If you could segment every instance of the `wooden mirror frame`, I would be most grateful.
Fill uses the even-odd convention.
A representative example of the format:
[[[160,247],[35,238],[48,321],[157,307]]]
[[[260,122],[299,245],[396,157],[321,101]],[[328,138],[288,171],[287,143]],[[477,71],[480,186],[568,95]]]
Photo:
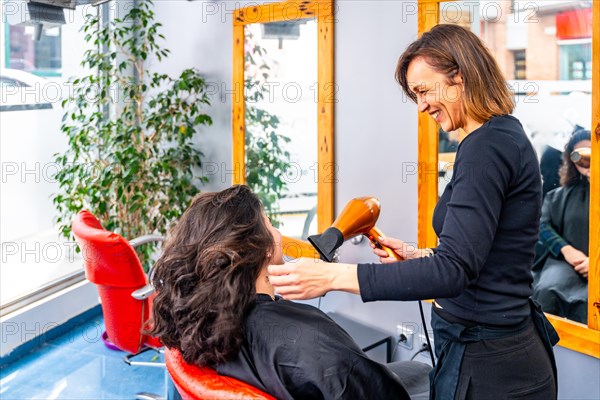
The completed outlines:
[[[244,184],[246,179],[245,158],[245,118],[244,69],[245,25],[257,23],[265,23],[313,18],[317,21],[318,36],[317,51],[318,101],[314,109],[318,114],[317,133],[318,137],[317,176],[317,211],[318,231],[322,232],[332,224],[334,213],[334,185],[336,181],[333,146],[334,142],[334,75],[333,61],[334,57],[334,0],[307,0],[303,1],[289,0],[281,2],[246,7],[235,10],[233,16],[233,117],[232,121],[233,137],[233,184]],[[308,257],[319,258],[318,254],[308,242],[283,236],[284,254],[293,257]]]
[[[593,12],[592,24],[599,29],[593,29],[592,48],[592,153],[596,156],[592,157],[590,195],[590,246],[589,250],[590,266],[588,278],[588,326],[564,318],[548,315],[549,319],[560,335],[560,346],[595,357],[600,359],[600,334],[599,327],[600,311],[600,248],[598,244],[600,240],[600,45],[600,1],[592,1]],[[418,118],[418,149],[419,171],[418,200],[418,242],[420,247],[436,247],[437,237],[431,224],[434,208],[438,200],[437,170],[438,166],[438,129],[432,118],[420,112]],[[439,23],[440,4],[449,0],[418,0],[418,32],[419,36]]]

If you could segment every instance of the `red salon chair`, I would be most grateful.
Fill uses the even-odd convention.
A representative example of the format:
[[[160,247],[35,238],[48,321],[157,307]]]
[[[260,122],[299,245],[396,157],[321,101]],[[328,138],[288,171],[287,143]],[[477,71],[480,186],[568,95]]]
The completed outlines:
[[[122,236],[104,229],[96,217],[85,209],[76,215],[72,225],[72,231],[82,252],[87,279],[96,285],[98,290],[108,339],[113,346],[129,353],[125,358],[125,362],[130,365],[164,367],[163,363],[153,362],[133,361],[132,358],[149,350],[157,350],[163,346],[159,340],[142,333],[149,318],[154,290],[150,284],[134,248],[142,244],[164,240],[161,236],[147,235],[128,242]],[[147,394],[139,394],[137,398],[151,398],[142,396]]]
[[[275,400],[275,398],[248,384],[233,378],[220,375],[213,369],[208,367],[200,367],[186,363],[178,350],[165,348],[165,355],[166,367],[177,390],[183,400],[217,399],[222,400],[254,399],[257,400]]]

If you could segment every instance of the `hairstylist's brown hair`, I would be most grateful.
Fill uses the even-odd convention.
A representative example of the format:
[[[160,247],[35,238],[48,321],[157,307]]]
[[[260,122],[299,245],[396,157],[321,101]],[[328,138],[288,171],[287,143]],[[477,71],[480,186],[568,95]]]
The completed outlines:
[[[158,292],[154,300],[150,334],[159,337],[165,346],[178,349],[186,362],[198,365],[217,365],[234,357],[239,351],[243,338],[243,328],[244,318],[254,301],[256,295],[255,282],[262,268],[268,261],[274,245],[273,237],[264,218],[261,204],[257,196],[246,186],[237,185],[217,193],[204,193],[197,196],[171,232],[161,256],[153,269],[152,282]]]
[[[409,65],[415,59],[421,57],[436,71],[443,74],[447,77],[449,86],[454,84],[457,73],[462,76],[464,92],[463,100],[464,112],[476,122],[484,122],[495,116],[511,114],[515,105],[513,96],[503,75],[496,61],[486,46],[475,34],[464,28],[456,25],[443,24],[436,26],[424,34],[409,46],[399,58],[396,71],[396,79],[408,97],[417,103],[417,97],[410,89],[411,84],[406,77]]]

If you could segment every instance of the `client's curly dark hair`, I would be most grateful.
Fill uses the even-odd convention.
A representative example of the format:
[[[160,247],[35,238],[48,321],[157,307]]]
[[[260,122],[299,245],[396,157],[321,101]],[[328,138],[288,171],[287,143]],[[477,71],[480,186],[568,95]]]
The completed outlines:
[[[171,232],[163,251],[153,270],[152,282],[158,293],[154,300],[150,334],[159,337],[165,346],[178,349],[186,362],[198,365],[209,365],[214,366],[231,359],[238,353],[243,339],[244,318],[253,303],[256,294],[255,283],[274,246],[273,237],[265,221],[260,200],[245,186],[237,185],[217,193],[203,193],[197,196]]]

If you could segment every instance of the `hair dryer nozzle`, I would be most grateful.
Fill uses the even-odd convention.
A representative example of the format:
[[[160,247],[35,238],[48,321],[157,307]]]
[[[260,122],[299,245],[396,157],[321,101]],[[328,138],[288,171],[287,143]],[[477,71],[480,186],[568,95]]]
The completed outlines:
[[[309,236],[308,240],[311,244],[318,252],[323,260],[328,262],[332,262],[334,257],[335,251],[343,244],[344,240],[342,232],[338,229],[334,227],[330,227],[321,234]]]

